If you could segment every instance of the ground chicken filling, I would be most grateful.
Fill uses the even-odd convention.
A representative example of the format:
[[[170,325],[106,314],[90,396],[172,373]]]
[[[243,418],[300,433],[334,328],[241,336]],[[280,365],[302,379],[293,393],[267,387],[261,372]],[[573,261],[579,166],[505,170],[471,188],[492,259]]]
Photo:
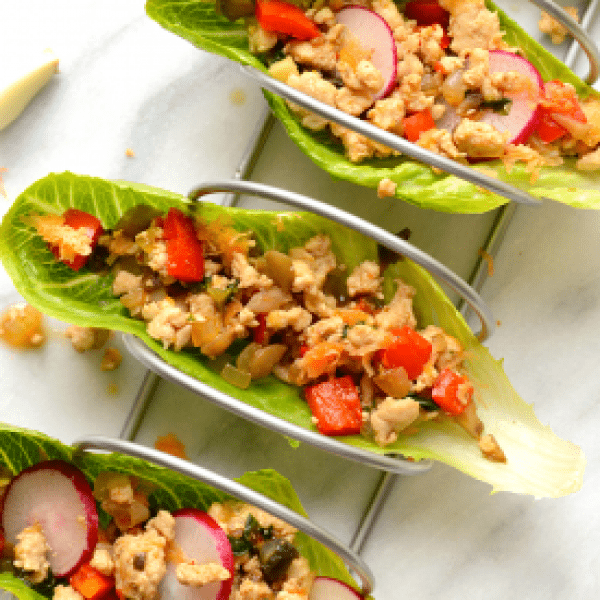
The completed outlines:
[[[150,517],[147,496],[138,480],[129,476],[106,472],[99,475],[94,485],[94,496],[112,520],[106,529],[101,529],[91,559],[68,579],[54,578],[50,570],[48,560],[52,553],[39,522],[25,528],[17,537],[17,544],[4,554],[10,556],[16,573],[24,578],[40,592],[57,600],[79,600],[90,598],[91,580],[97,583],[93,598],[114,598],[136,600],[160,600],[161,584],[169,567],[175,570],[177,581],[184,586],[201,587],[212,583],[233,580],[229,600],[308,600],[314,576],[307,561],[294,546],[295,528],[255,507],[241,503],[213,503],[207,513],[227,535],[234,557],[234,573],[217,562],[196,562],[185,556],[175,539],[176,520],[167,510],[158,510],[155,516]]]
[[[520,161],[526,164],[534,181],[541,166],[560,165],[565,156],[577,156],[576,168],[583,170],[600,169],[600,102],[597,98],[579,99],[572,85],[556,81],[545,84],[543,91],[532,89],[530,78],[515,70],[490,70],[490,52],[501,51],[518,54],[518,50],[504,43],[498,15],[485,7],[484,0],[439,0],[440,23],[423,25],[403,14],[392,0],[332,0],[304,10],[304,15],[317,29],[313,39],[298,40],[285,34],[265,30],[250,16],[250,49],[265,60],[272,76],[309,95],[354,116],[358,116],[383,129],[402,136],[432,151],[461,162],[471,159],[500,158],[510,164]],[[371,56],[336,18],[338,11],[349,5],[359,5],[369,9],[384,19],[392,32],[397,54],[397,68],[391,91],[379,98],[383,83],[382,73],[371,62]],[[397,152],[295,105],[289,104],[304,126],[314,131],[328,129],[343,144],[347,158],[355,163],[374,157],[389,157]],[[532,110],[539,104],[538,125],[521,140],[480,119],[491,112],[507,114],[512,102],[510,94],[525,94]],[[384,183],[383,195],[389,195]]]
[[[463,371],[464,354],[460,342],[435,325],[419,328],[413,308],[414,289],[398,279],[392,300],[384,303],[382,267],[377,262],[366,260],[351,270],[337,260],[328,237],[320,234],[285,253],[271,249],[260,255],[249,233],[240,233],[222,220],[207,222],[172,207],[166,215],[148,214],[148,207],[138,207],[125,214],[112,231],[100,234],[91,260],[113,269],[112,290],[133,317],[146,321],[148,334],[172,350],[195,349],[210,359],[208,365],[230,383],[242,389],[271,374],[289,384],[301,387],[317,430],[326,435],[364,435],[383,447],[393,443],[402,435],[411,435],[433,419],[456,422],[478,441],[483,455],[493,461],[506,460],[492,435],[483,436],[483,426],[476,412],[473,387]]]

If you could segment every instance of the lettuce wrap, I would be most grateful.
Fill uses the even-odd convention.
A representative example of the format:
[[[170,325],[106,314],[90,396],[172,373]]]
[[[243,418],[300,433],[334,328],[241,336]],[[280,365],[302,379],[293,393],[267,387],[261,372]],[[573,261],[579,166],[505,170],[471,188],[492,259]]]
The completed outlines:
[[[228,495],[205,484],[164,468],[149,463],[143,460],[115,453],[109,454],[79,453],[74,456],[73,448],[41,433],[0,423],[0,464],[14,475],[43,460],[59,459],[71,462],[82,471],[91,484],[100,472],[111,471],[138,477],[151,484],[154,491],[149,495],[150,508],[163,508],[172,512],[178,509],[192,507],[206,511],[212,503],[232,499]],[[305,516],[305,512],[293,488],[287,479],[272,469],[246,473],[236,480],[251,489],[256,491]],[[295,544],[299,551],[309,562],[312,570],[318,574],[339,579],[351,585],[357,585],[348,572],[342,560],[329,550],[305,534],[298,532],[295,539]],[[45,598],[10,573],[0,573],[0,590],[7,590],[21,600],[32,600]],[[101,523],[105,516],[99,507],[99,516]]]
[[[68,207],[75,207],[98,216],[105,228],[113,227],[125,211],[138,204],[146,204],[165,211],[171,206],[184,207],[190,203],[180,195],[140,185],[98,179],[67,173],[51,174],[32,185],[17,198],[0,225],[0,258],[19,292],[33,305],[44,313],[76,325],[108,328],[136,335],[167,362],[189,375],[242,401],[305,429],[315,430],[308,405],[302,398],[300,388],[286,384],[272,376],[257,380],[247,389],[242,390],[228,383],[210,367],[209,361],[196,350],[172,351],[147,335],[145,323],[129,316],[128,311],[111,292],[111,275],[94,272],[86,267],[76,272],[56,259],[25,217],[34,214],[62,214]],[[383,448],[361,435],[339,437],[342,442],[379,454],[398,453],[416,460],[435,459],[491,484],[494,491],[510,491],[541,496],[557,497],[577,490],[581,485],[585,461],[581,450],[571,443],[560,439],[536,418],[532,408],[513,389],[501,366],[478,341],[458,311],[430,275],[411,261],[404,259],[389,266],[384,273],[384,289],[387,301],[392,297],[395,287],[394,280],[400,278],[418,290],[413,300],[419,327],[437,325],[459,340],[465,349],[464,370],[474,386],[478,413],[488,432],[494,435],[507,457],[506,465],[484,459],[475,441],[458,424],[445,420],[428,422],[418,433],[400,436],[396,442]],[[221,216],[239,231],[252,231],[259,250],[277,249],[285,252],[319,233],[328,235],[339,261],[348,267],[348,272],[366,259],[378,261],[378,245],[371,239],[328,220],[310,213],[284,213],[223,207],[208,203],[198,203],[194,209],[200,217],[209,221]]]
[[[355,165],[345,157],[342,145],[327,133],[311,131],[303,127],[283,99],[264,90],[265,96],[274,114],[283,124],[292,140],[320,167],[336,178],[376,189],[381,179],[388,178],[397,184],[396,197],[417,206],[452,213],[482,213],[506,203],[507,199],[489,192],[454,176],[435,172],[427,166],[405,157],[370,159]],[[246,27],[243,20],[232,22],[216,13],[214,2],[199,0],[146,0],[146,10],[148,15],[166,29],[186,39],[199,48],[266,71],[259,58],[249,51]],[[521,188],[538,197],[542,196],[579,208],[600,208],[600,172],[578,171],[574,168],[575,159],[568,157],[562,165],[542,168],[538,179],[533,183],[524,163],[518,163],[508,172],[500,160],[486,161],[480,168],[486,173]],[[573,84],[579,96],[585,99],[591,94],[599,95],[550,53],[534,40],[514,21],[488,0],[487,7],[498,13],[505,40],[509,46],[521,48],[525,57],[538,69],[544,81],[556,79]]]

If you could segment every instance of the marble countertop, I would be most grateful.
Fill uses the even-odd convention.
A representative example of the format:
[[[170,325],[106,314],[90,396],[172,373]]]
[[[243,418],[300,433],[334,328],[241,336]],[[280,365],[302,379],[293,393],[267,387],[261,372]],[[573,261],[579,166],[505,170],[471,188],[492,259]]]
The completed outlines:
[[[590,598],[600,591],[600,439],[597,432],[600,421],[600,280],[596,260],[600,255],[600,214],[549,202],[538,208],[518,207],[495,260],[495,271],[481,291],[500,326],[487,344],[494,356],[503,357],[506,371],[519,393],[535,406],[538,417],[558,434],[582,446],[588,461],[582,490],[561,499],[537,500],[508,493],[490,494],[490,487],[439,463],[423,475],[396,477],[390,495],[364,547],[363,555],[376,576],[376,599],[555,599]],[[51,48],[60,60],[60,71],[11,126],[0,132],[0,159],[7,198],[0,197],[1,215],[27,186],[49,172],[66,171],[145,183],[185,194],[201,181],[231,178],[266,108],[260,91],[232,62],[200,52],[146,18],[142,1],[21,0],[3,7],[2,60],[14,60],[23,47]],[[173,430],[184,443],[192,460],[229,475],[271,466],[291,479],[311,517],[341,539],[349,542],[381,473],[303,445],[294,450],[283,437],[246,422],[163,380],[159,385],[136,439],[151,446],[157,436]],[[68,443],[86,433],[118,435],[145,371],[127,352],[117,372],[100,372],[100,353],[76,354],[62,335],[65,324],[50,320],[48,344],[39,351],[22,353],[0,346],[0,420],[41,430]],[[333,203],[394,231],[410,227],[413,242],[468,278],[496,214],[452,215],[420,210],[391,199],[379,200],[373,191],[333,180],[314,166],[287,138],[281,126],[275,125],[258,160],[252,179],[279,185]],[[502,5],[533,32],[537,8],[510,0]],[[0,269],[0,309],[20,299],[6,274]],[[566,45],[554,49],[564,57]],[[576,67],[585,74],[585,60]]]

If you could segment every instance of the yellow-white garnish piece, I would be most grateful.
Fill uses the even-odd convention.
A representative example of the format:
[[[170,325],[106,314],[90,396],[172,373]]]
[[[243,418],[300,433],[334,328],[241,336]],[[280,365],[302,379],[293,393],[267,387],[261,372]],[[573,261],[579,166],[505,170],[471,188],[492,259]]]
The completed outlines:
[[[48,82],[58,70],[59,60],[50,50],[35,52],[31,51],[10,53],[19,58],[6,62],[0,74],[0,130],[2,130],[17,118],[32,99]]]

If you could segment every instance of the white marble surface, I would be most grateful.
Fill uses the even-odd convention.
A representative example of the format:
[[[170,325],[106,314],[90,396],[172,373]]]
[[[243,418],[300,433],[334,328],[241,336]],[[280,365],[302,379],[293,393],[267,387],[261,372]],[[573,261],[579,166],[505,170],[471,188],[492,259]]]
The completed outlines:
[[[599,453],[600,347],[600,281],[595,262],[600,253],[600,214],[549,204],[537,209],[518,209],[483,293],[500,324],[488,345],[495,356],[504,357],[507,372],[520,394],[534,404],[541,420],[584,448],[588,463],[582,491],[563,499],[538,501],[510,494],[489,495],[489,487],[439,464],[422,476],[398,478],[363,553],[376,575],[375,598],[472,599],[556,599],[593,598],[600,589]],[[29,184],[51,171],[67,170],[108,178],[129,179],[184,193],[201,181],[232,176],[265,104],[259,90],[227,61],[201,53],[145,18],[142,1],[21,0],[2,6],[1,60],[13,60],[22,44],[51,47],[60,59],[60,71],[13,125],[0,133],[0,166],[8,168],[4,176],[8,199],[0,198],[1,214]],[[303,446],[294,450],[283,437],[251,425],[168,383],[161,382],[137,439],[151,445],[157,436],[173,430],[182,439],[192,459],[229,475],[263,467],[274,467],[291,479],[311,516],[342,539],[349,541],[380,473]],[[61,334],[64,324],[50,322],[50,342],[40,351],[19,354],[0,346],[0,419],[55,435],[67,443],[85,433],[118,434],[145,370],[128,356],[117,373],[102,373],[98,367],[101,354],[76,355]],[[392,200],[378,201],[373,191],[331,180],[296,149],[277,125],[268,139],[253,178],[309,194],[352,211],[396,231],[410,226],[414,243],[430,251],[464,277],[469,275],[494,215],[456,216],[419,210]],[[503,4],[516,19],[533,29],[536,7],[511,0]],[[0,270],[0,309],[19,298],[4,272]]]

